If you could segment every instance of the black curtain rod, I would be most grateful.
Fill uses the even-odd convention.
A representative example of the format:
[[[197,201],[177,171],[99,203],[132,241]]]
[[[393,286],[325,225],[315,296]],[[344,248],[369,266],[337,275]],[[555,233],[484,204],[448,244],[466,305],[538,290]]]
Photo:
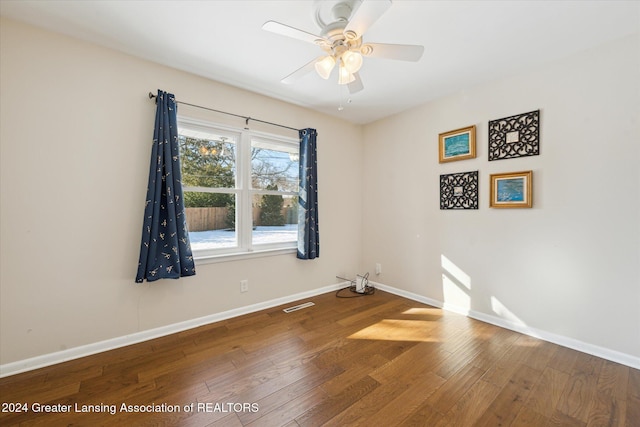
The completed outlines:
[[[300,130],[298,129],[279,124],[261,120],[249,117],[223,111],[201,106],[184,102],[178,101],[176,99],[176,103],[206,110],[228,115],[236,117],[245,119],[246,126],[249,126],[249,120],[261,123],[279,127],[291,130],[298,132]],[[148,95],[150,99],[158,97],[155,95],[150,91]]]

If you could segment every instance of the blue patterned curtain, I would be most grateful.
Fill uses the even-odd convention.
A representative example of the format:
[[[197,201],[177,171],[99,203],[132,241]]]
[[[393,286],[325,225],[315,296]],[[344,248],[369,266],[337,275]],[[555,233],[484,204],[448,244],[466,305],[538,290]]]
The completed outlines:
[[[297,257],[301,259],[314,259],[319,257],[318,201],[317,188],[317,163],[316,142],[317,130],[308,128],[299,131],[300,144],[299,159],[299,198],[298,221],[298,246]]]
[[[183,198],[179,153],[176,103],[174,95],[158,90],[156,101],[157,107],[150,168],[139,262],[136,282],[153,281],[164,278],[176,278],[195,275],[195,267],[189,240]]]

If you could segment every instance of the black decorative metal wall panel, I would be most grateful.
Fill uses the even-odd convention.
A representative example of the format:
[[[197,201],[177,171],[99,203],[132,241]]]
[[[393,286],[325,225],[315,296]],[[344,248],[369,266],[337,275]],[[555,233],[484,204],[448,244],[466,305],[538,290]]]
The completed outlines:
[[[468,172],[440,175],[440,209],[478,209],[478,170],[472,172]]]
[[[489,147],[488,151],[489,161],[496,160],[530,156],[539,155],[540,129],[540,110],[536,110],[531,112],[495,120],[489,122]]]

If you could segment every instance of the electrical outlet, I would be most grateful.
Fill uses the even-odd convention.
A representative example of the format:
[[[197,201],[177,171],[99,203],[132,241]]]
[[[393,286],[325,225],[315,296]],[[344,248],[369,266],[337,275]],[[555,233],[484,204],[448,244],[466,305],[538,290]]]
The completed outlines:
[[[240,283],[240,291],[243,292],[241,293],[248,292],[248,280],[241,280]]]
[[[376,263],[375,266],[375,273],[376,275],[380,275],[382,270],[381,264],[380,263]]]

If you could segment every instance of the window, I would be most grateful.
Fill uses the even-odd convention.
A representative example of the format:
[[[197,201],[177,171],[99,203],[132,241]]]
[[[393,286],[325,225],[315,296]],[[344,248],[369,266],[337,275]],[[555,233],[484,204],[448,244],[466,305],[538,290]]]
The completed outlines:
[[[178,125],[183,187],[187,220],[192,250],[196,258],[287,249],[295,250],[297,246],[298,168],[299,142],[295,139],[217,125],[179,117]]]

